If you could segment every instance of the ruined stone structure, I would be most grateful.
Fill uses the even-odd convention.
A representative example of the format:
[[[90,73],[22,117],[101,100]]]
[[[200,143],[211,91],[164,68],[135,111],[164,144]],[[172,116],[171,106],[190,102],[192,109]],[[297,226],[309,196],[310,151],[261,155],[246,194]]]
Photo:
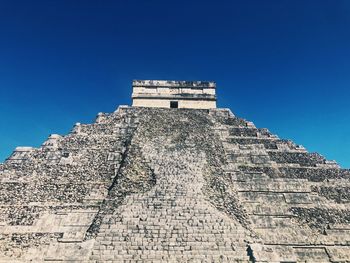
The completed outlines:
[[[134,107],[147,107],[170,108],[181,108],[204,109],[216,108],[216,85],[214,82],[194,81],[171,81],[149,80],[135,80],[133,83],[133,91],[132,98]]]
[[[256,128],[253,123],[237,117],[229,109],[172,109],[120,106],[114,113],[100,113],[93,124],[76,124],[68,136],[51,135],[40,148],[18,148],[0,167],[0,262],[236,262],[350,262],[350,171],[342,169],[334,162],[325,160],[320,154],[311,153],[290,141],[280,139],[266,129]]]

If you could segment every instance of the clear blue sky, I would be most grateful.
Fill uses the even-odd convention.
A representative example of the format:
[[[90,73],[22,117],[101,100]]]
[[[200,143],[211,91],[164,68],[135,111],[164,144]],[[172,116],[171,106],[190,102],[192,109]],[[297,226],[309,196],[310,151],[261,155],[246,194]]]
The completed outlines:
[[[130,104],[131,86],[132,79],[215,80],[218,86],[218,101],[220,107],[229,107],[237,115],[252,121],[259,127],[266,127],[283,138],[287,138],[305,146],[311,152],[317,151],[329,159],[336,159],[344,168],[350,168],[350,0],[301,0],[179,1],[149,0],[145,1],[57,0],[30,1],[0,0],[0,161],[4,160],[16,146],[38,146],[52,133],[67,134],[75,122],[91,123],[98,112],[112,112],[121,104]]]

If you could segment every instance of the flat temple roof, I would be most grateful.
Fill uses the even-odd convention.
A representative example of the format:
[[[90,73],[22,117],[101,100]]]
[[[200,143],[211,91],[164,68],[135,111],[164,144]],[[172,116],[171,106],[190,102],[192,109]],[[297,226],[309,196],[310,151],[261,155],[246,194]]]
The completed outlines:
[[[134,87],[164,87],[185,88],[207,88],[214,89],[216,88],[216,84],[215,82],[205,81],[178,81],[158,80],[133,80],[132,85]]]

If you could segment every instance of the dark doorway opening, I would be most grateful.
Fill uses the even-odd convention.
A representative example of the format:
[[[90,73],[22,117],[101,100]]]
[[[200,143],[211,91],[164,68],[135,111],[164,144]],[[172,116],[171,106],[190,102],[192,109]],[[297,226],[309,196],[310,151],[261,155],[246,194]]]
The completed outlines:
[[[178,108],[178,101],[170,101],[170,108]]]

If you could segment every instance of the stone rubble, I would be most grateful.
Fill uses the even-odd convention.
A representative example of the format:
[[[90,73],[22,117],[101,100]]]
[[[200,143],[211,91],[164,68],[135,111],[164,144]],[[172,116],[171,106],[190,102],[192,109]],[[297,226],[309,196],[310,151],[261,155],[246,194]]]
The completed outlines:
[[[192,109],[164,109],[121,106],[112,114],[99,113],[94,124],[76,124],[71,133],[65,136],[51,135],[40,148],[20,147],[0,166],[0,262],[172,262],[350,262],[350,171],[340,168],[335,162],[326,160],[319,154],[309,153],[302,147],[288,140],[282,140],[265,129],[256,128],[254,124],[234,116],[229,109],[196,110]]]

